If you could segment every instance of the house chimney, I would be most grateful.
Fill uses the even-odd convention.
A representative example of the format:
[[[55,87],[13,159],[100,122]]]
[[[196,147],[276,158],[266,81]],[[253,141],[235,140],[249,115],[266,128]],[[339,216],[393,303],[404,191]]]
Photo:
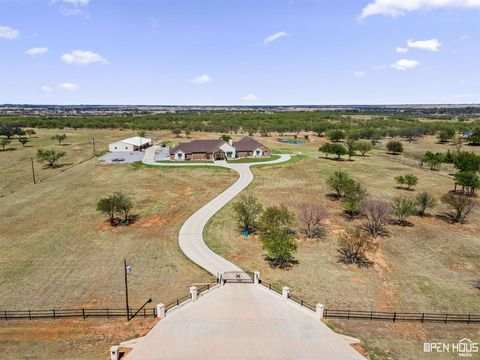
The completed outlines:
[[[230,146],[233,146],[233,140],[231,139],[229,139],[228,142]]]

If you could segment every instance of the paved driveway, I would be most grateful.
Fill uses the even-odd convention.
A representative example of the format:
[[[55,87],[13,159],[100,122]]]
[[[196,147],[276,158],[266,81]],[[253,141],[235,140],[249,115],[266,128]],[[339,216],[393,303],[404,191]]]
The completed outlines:
[[[210,166],[220,166],[232,169],[239,174],[238,180],[231,186],[196,212],[184,223],[180,230],[179,237],[179,245],[187,257],[200,266],[216,276],[221,272],[232,271],[241,271],[241,269],[236,265],[218,255],[208,248],[203,239],[203,233],[205,226],[211,217],[249,185],[253,179],[253,175],[250,169],[251,166],[265,163],[272,164],[290,160],[290,155],[281,155],[279,159],[273,161],[263,162],[235,164],[224,162],[216,162]],[[143,162],[148,165],[167,166],[194,166],[199,164],[191,163],[156,163],[153,159],[157,147],[152,147],[146,150]]]

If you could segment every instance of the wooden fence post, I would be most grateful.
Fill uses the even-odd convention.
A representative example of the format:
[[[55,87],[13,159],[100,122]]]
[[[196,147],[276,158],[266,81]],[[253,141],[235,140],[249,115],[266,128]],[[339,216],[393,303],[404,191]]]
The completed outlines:
[[[396,312],[394,312],[393,318],[393,322],[396,322]]]

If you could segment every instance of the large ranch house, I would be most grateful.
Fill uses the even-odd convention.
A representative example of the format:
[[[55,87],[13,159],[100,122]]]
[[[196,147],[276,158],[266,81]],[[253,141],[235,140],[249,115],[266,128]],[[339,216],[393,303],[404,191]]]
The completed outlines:
[[[170,149],[170,160],[178,161],[189,160],[225,160],[238,158],[255,157],[270,157],[271,152],[269,148],[254,139],[250,137],[245,137],[236,142],[230,140],[227,142],[223,140],[196,140],[186,143],[180,144]]]

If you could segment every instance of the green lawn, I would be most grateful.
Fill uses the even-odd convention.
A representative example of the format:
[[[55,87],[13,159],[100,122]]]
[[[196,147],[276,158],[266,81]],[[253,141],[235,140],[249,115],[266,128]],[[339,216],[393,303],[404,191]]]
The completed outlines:
[[[265,162],[277,160],[281,157],[278,155],[272,155],[268,158],[246,158],[230,159],[227,161],[233,164],[236,163],[248,163]]]

